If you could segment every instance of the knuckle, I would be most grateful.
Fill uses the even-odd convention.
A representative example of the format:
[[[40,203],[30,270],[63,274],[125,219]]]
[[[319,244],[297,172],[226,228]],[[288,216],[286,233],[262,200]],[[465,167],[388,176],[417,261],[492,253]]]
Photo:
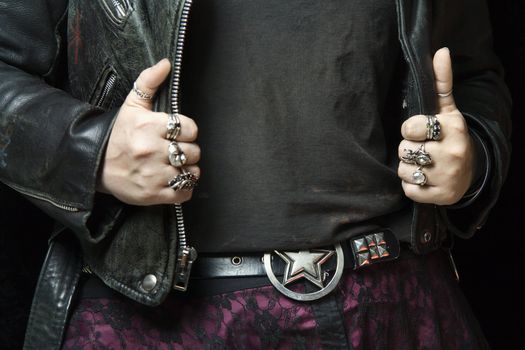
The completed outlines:
[[[416,188],[413,186],[405,185],[404,187],[404,191],[406,196],[412,199],[416,199]]]
[[[183,123],[183,127],[187,130],[187,134],[191,141],[195,140],[197,138],[198,134],[198,127],[196,123],[192,118],[185,116],[185,120]]]
[[[466,133],[467,131],[467,126],[465,121],[463,118],[455,117],[449,119],[449,128],[455,132],[458,133]]]
[[[466,158],[467,153],[468,149],[467,150],[467,145],[461,142],[459,142],[451,146],[449,150],[449,154],[453,161],[454,160],[458,160]]]
[[[405,126],[405,134],[410,137],[411,137],[415,136],[417,132],[417,128],[415,124],[416,123],[411,122],[407,122]]]
[[[399,165],[397,170],[397,174],[399,178],[403,178],[403,163],[401,162],[399,162]]]
[[[156,121],[158,124],[158,119],[156,118],[151,118],[148,116],[143,116],[141,115],[136,117],[135,128],[138,129],[143,130],[147,130],[151,128],[156,126]]]
[[[196,124],[194,122],[189,130],[189,137],[192,141],[197,139],[198,135],[198,128]]]
[[[179,190],[174,193],[176,193],[175,200],[176,203],[183,203],[188,201],[192,198],[193,192],[193,190]]]
[[[146,205],[151,204],[155,204],[155,200],[157,197],[157,193],[156,193],[147,187],[144,187],[137,195],[137,200],[141,203]]]
[[[196,143],[195,146],[195,161],[196,163],[200,161],[201,157],[201,150],[200,145],[199,147]]]
[[[142,139],[138,139],[131,143],[130,148],[129,146],[131,156],[137,159],[147,157],[153,154],[154,153],[154,149],[151,144],[147,141]]]
[[[441,196],[441,203],[439,204],[446,205],[451,205],[457,203],[461,198],[461,193],[458,191],[454,189],[448,189],[444,190]]]

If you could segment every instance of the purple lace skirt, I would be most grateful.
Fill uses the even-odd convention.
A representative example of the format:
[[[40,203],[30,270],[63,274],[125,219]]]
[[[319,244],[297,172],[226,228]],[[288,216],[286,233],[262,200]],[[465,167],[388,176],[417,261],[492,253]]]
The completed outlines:
[[[174,292],[160,307],[150,308],[118,296],[110,298],[85,298],[78,300],[65,335],[63,349],[331,349],[484,349],[488,346],[455,280],[445,253],[440,251],[426,256],[409,255],[396,261],[377,265],[358,271],[346,271],[338,289],[329,296],[312,303],[295,302],[282,295],[271,286],[240,290],[219,295],[182,297]]]

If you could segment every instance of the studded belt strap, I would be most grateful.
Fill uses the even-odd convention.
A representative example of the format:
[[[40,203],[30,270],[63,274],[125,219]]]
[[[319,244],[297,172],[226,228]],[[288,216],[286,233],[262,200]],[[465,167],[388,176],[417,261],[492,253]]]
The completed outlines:
[[[282,250],[261,254],[218,256],[202,256],[197,259],[193,268],[192,278],[215,278],[253,276],[268,276],[269,280],[278,290],[292,299],[304,301],[318,299],[329,293],[336,287],[342,274],[344,268],[358,269],[375,264],[396,259],[400,252],[400,245],[395,235],[389,230],[382,230],[356,236],[332,246],[320,247],[315,249],[295,250]]]

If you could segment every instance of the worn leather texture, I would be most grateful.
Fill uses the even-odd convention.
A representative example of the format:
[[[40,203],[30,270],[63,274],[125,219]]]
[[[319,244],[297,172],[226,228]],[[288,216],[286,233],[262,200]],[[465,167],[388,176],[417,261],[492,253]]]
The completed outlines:
[[[67,319],[68,313],[80,275],[83,261],[78,253],[78,248],[76,244],[67,243],[62,240],[56,239],[50,245],[38,282],[27,327],[30,331],[26,333],[24,349],[51,349],[60,348],[64,329]],[[71,240],[71,236],[64,239]]]
[[[164,57],[172,59],[181,16],[181,1],[159,1],[131,0],[122,1],[124,11],[116,11],[111,1],[49,0],[39,2],[19,0],[3,3],[0,13],[0,180],[23,195],[63,226],[63,234],[73,233],[80,244],[84,260],[108,286],[139,302],[149,305],[159,305],[171,290],[176,242],[172,209],[161,206],[143,208],[127,206],[113,199],[96,194],[95,186],[106,143],[118,108],[140,71]],[[460,209],[414,204],[403,221],[410,226],[410,236],[400,235],[399,239],[410,242],[415,253],[426,253],[438,248],[448,231],[468,238],[483,223],[496,201],[509,165],[510,101],[503,83],[501,67],[491,48],[491,33],[485,4],[477,0],[396,0],[400,41],[406,63],[404,81],[405,117],[417,114],[432,114],[436,112],[434,81],[431,61],[434,51],[446,45],[452,52],[455,76],[455,96],[459,109],[464,112],[470,127],[474,128],[489,146],[493,163],[491,180],[474,204]],[[150,293],[141,288],[140,281],[148,273],[154,273],[160,282]],[[163,86],[155,108],[168,112],[170,86]],[[117,80],[107,99],[99,101],[109,71]],[[62,301],[50,297],[48,301],[61,305]],[[56,288],[68,288],[72,285],[59,283]],[[164,20],[157,21],[160,13]]]

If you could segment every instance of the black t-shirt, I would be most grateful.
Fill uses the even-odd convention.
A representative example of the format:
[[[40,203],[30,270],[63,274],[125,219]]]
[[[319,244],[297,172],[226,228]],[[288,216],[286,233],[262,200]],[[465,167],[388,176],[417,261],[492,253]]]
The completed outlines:
[[[362,224],[398,210],[407,204],[397,174],[397,143],[400,139],[400,87],[396,75],[400,57],[395,6],[392,0],[335,0],[331,1],[295,0],[199,0],[194,3],[190,18],[183,62],[181,112],[195,119],[199,127],[199,144],[202,149],[202,177],[191,201],[185,205],[189,242],[202,252],[265,251],[275,248],[297,248],[341,240],[358,232]]]

